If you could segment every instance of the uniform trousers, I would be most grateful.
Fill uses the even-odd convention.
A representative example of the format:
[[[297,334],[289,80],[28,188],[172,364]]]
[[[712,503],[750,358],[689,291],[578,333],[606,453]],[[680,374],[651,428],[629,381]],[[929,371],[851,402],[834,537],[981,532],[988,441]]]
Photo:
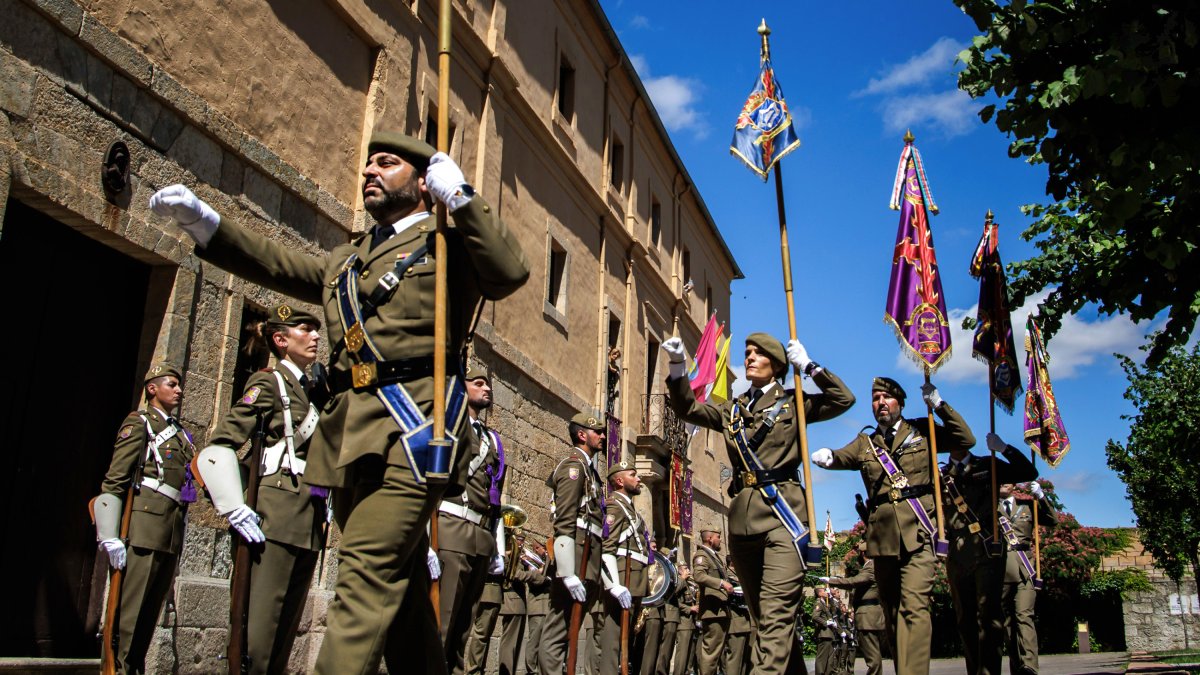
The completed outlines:
[[[662,627],[661,637],[658,642],[657,655],[655,659],[655,668],[653,672],[657,675],[670,675],[670,671],[671,659],[673,655],[679,623],[663,621]]]
[[[816,675],[830,675],[832,671],[831,666],[834,652],[833,645],[833,640],[830,638],[818,638],[817,643],[814,670]]]
[[[964,649],[967,672],[971,675],[999,675],[1001,666],[1004,634],[1001,598],[1005,568],[1003,558],[969,558],[967,565],[958,562],[953,555],[947,560],[946,570],[955,612],[957,627]]]
[[[654,675],[658,662],[658,655],[662,646],[663,623],[660,618],[651,618],[644,621],[642,632],[638,634],[639,649],[635,650],[636,662],[638,666],[637,671],[640,675]]]
[[[1026,580],[1019,583],[1004,583],[1002,602],[1006,629],[1011,675],[1037,674],[1038,670],[1038,637],[1034,620],[1037,592],[1031,580]]]
[[[857,635],[858,649],[862,655],[867,668],[867,675],[883,675],[883,661],[881,647],[882,631],[868,630],[859,630]]]
[[[758,626],[753,638],[750,661],[752,671],[757,675],[770,675],[783,673],[786,668],[793,643],[798,610],[801,606],[805,567],[786,529],[780,525],[764,533],[755,535],[731,535],[729,549],[744,592],[753,625]]]
[[[520,650],[524,637],[526,625],[526,616],[522,614],[501,614],[502,634],[499,653],[499,675],[515,675],[517,671],[516,667]],[[532,649],[533,645],[527,645],[527,649]]]
[[[559,577],[552,580],[549,595],[549,605],[542,629],[542,637],[539,649],[539,669],[542,675],[559,675],[564,672],[568,654],[568,641],[572,610],[576,604]],[[597,600],[597,583],[589,580],[584,582],[587,593],[586,602],[582,603],[582,611],[584,615],[589,614],[593,605]],[[579,649],[577,657],[577,667],[591,661],[591,655],[594,651],[590,645],[584,645]]]
[[[932,544],[926,541],[914,552],[903,552],[898,556],[882,556],[874,558],[877,585],[895,665],[896,675],[928,675],[932,634],[931,611],[931,597],[936,565]]]
[[[125,674],[139,674],[145,672],[145,657],[152,639],[163,605],[170,590],[178,555],[129,545],[127,549],[127,562],[122,579],[118,622],[119,633],[116,663],[119,672]]]
[[[701,620],[701,632],[696,650],[697,672],[701,675],[715,675],[722,660],[724,644],[730,621],[728,616]]]
[[[490,642],[499,618],[500,604],[489,602],[482,602],[475,606],[474,616],[465,648],[464,668],[467,675],[480,675],[486,671]]]
[[[250,660],[249,673],[277,675],[286,672],[288,663],[320,552],[268,540],[262,546],[255,546],[251,557],[250,590],[247,609],[247,654]]]
[[[335,490],[335,509],[342,531],[335,597],[328,610],[326,635],[317,658],[315,674],[376,673],[382,659],[390,672],[446,673],[446,665],[439,629],[429,598],[429,576],[425,557],[429,542],[425,528],[444,491],[444,486],[418,485],[408,468],[385,464],[379,456],[367,456],[349,468],[354,487]]]
[[[469,555],[439,548],[438,557],[443,569],[439,581],[441,627],[440,634],[447,660],[448,671],[456,675],[464,671],[466,646],[471,633],[475,606],[481,596],[490,559],[488,555]]]
[[[742,675],[747,672],[747,647],[750,637],[750,633],[734,633],[727,636],[723,665],[725,675]]]
[[[525,652],[524,658],[526,671],[529,675],[533,675],[540,672],[539,657],[543,636],[543,627],[545,623],[545,615],[530,615],[526,617],[526,623],[527,639],[524,646]]]
[[[695,638],[696,632],[693,618],[681,618],[678,630],[677,630],[671,675],[686,675],[691,672],[693,666],[695,651]]]
[[[602,595],[604,607],[603,623],[599,633],[599,642],[600,648],[599,669],[600,675],[618,675],[621,671],[622,662],[630,663],[630,671],[636,664],[632,659],[635,636],[633,632],[636,615],[640,608],[641,598],[634,596],[629,610],[622,610],[617,600],[606,592]],[[627,627],[626,635],[622,635],[623,616]]]

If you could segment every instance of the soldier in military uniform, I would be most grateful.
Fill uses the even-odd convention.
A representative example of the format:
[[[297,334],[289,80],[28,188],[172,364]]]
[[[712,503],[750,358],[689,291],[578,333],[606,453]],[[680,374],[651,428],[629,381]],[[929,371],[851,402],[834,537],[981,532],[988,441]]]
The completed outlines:
[[[622,660],[629,660],[633,645],[633,623],[648,588],[647,567],[650,555],[649,540],[645,519],[634,507],[632,498],[641,493],[641,482],[631,461],[622,461],[613,464],[606,473],[611,491],[606,507],[602,562],[602,582],[606,592],[604,596],[605,616],[600,636],[601,652],[600,671],[601,675],[615,675],[621,671]],[[625,611],[629,614],[628,634],[622,635],[622,615]]]
[[[196,499],[189,466],[195,452],[190,435],[170,412],[176,409],[182,397],[181,369],[169,363],[155,363],[144,377],[145,408],[128,414],[120,426],[114,446],[112,459],[99,493],[91,505],[99,547],[106,552],[111,568],[125,570],[120,593],[118,628],[119,639],[115,654],[118,673],[144,673],[146,654],[161,610],[170,589],[184,537],[187,503]],[[133,500],[127,537],[122,541],[120,527],[126,498]]]
[[[693,576],[699,588],[699,610],[700,632],[696,658],[698,675],[712,675],[716,673],[722,656],[730,619],[728,605],[733,586],[726,576],[726,569],[719,554],[722,543],[720,533],[713,530],[701,530],[702,543],[697,548],[692,564]]]
[[[481,675],[486,672],[491,639],[497,625],[503,600],[502,577],[498,575],[487,575],[471,616],[472,620],[464,651],[464,672],[470,675]]]
[[[499,510],[506,470],[506,459],[500,436],[480,420],[480,414],[492,406],[490,379],[483,370],[472,367],[465,374],[469,430],[465,431],[464,460],[467,464],[465,475],[466,488],[459,497],[443,499],[439,506],[438,523],[438,551],[428,551],[430,569],[439,568],[441,632],[449,671],[456,675],[463,672],[466,643],[472,625],[473,611],[487,577],[501,575],[505,565],[505,539]]]
[[[659,648],[662,640],[664,609],[662,605],[651,607],[643,605],[640,609],[634,630],[635,635],[629,636],[636,646],[632,649],[631,672],[636,664],[636,672],[640,675],[653,675],[657,664]]]
[[[993,545],[992,510],[992,461],[960,447],[953,449],[942,471],[946,486],[942,493],[947,521],[947,534],[950,544],[946,572],[955,611],[957,627],[963,644],[967,671],[971,675],[999,675],[1002,660],[1003,630],[1001,600],[1004,571],[1004,553]],[[995,464],[997,481],[1004,484],[1037,478],[1037,469],[1023,453],[1006,443],[992,432],[986,438],[987,446],[998,454]]]
[[[247,609],[246,652],[251,673],[285,673],[313,575],[325,540],[326,494],[322,489],[315,492],[302,482],[311,437],[317,426],[318,412],[308,399],[306,369],[316,361],[321,323],[314,315],[285,303],[270,308],[267,320],[259,324],[256,341],[278,358],[274,369],[259,371],[249,377],[242,395],[210,436],[208,446],[199,453],[194,465],[217,510],[252,547],[249,598]],[[259,419],[263,420],[264,440],[259,465],[246,468],[260,473],[255,512],[246,505],[236,452],[254,435]]]
[[[671,675],[686,675],[692,672],[692,666],[695,659],[695,639],[700,609],[700,589],[692,573],[691,566],[682,563],[679,567],[680,575],[680,588],[677,594],[680,599],[680,621],[676,636]]]
[[[928,418],[905,419],[900,416],[907,393],[894,379],[879,377],[872,382],[872,411],[879,426],[866,428],[848,445],[835,451],[823,447],[812,454],[813,463],[824,468],[860,471],[868,494],[867,555],[875,560],[875,572],[897,675],[912,675],[928,673],[932,630],[931,601],[936,562],[933,542],[936,537]],[[976,440],[962,416],[942,400],[932,383],[922,386],[923,398],[943,421],[935,430],[939,452],[954,452],[972,447]]]
[[[879,600],[878,588],[875,583],[875,570],[874,561],[866,556],[866,543],[864,539],[858,546],[861,569],[856,575],[849,577],[820,577],[821,581],[835,588],[849,589],[852,594],[851,599],[854,615],[857,645],[863,656],[867,669],[867,675],[882,675],[883,670],[882,645],[881,637],[884,631],[884,619]]]
[[[837,636],[837,625],[834,615],[834,610],[827,589],[818,587],[811,617],[815,630],[816,648],[815,675],[832,675],[832,661],[834,653],[834,642]]]
[[[681,617],[681,607],[683,587],[686,582],[682,572],[685,566],[677,567],[678,579],[678,584],[665,598],[662,607],[662,630],[656,652],[653,671],[642,672],[652,672],[658,675],[670,675],[670,668],[671,660],[675,650],[676,639],[679,632]]]
[[[428,521],[448,489],[444,478],[446,451],[419,442],[419,423],[432,415],[433,389],[450,384],[432,381],[435,294],[432,201],[444,203],[454,224],[446,233],[448,288],[446,296],[448,376],[453,375],[480,302],[508,297],[528,279],[529,269],[519,245],[491,207],[477,196],[453,161],[423,142],[395,132],[376,131],[369,140],[363,173],[363,204],[377,224],[370,234],[336,247],[327,256],[310,256],[220,215],[181,184],[165,188],[151,197],[151,210],[174,219],[196,242],[196,255],[252,282],[324,308],[331,349],[330,395],[310,444],[306,483],[335,488],[335,511],[342,533],[335,597],[329,609],[326,634],[314,669],[318,673],[374,672],[384,657],[394,671],[442,672],[446,668],[437,625],[428,598],[428,574],[424,573]],[[462,439],[460,408],[447,405],[447,430]],[[410,429],[416,447],[428,453],[409,455],[402,440]],[[384,406],[386,395],[402,402],[402,408]],[[449,400],[461,397],[461,388],[453,389]]]
[[[526,673],[532,675],[539,672],[539,655],[542,642],[543,629],[549,605],[549,592],[551,584],[549,562],[546,548],[534,540],[530,545],[533,555],[530,559],[537,567],[541,578],[540,583],[526,583],[526,599],[527,635],[525,642],[525,657]]]
[[[726,570],[730,583],[735,587],[729,598],[730,621],[726,639],[723,660],[723,668],[725,675],[742,675],[748,671],[749,654],[747,646],[751,636],[751,623],[746,601],[737,573],[728,556]]]
[[[549,582],[545,570],[545,558],[528,548],[524,533],[518,529],[513,536],[515,550],[509,553],[509,560],[516,560],[511,568],[506,567],[502,589],[502,602],[500,610],[502,633],[499,655],[499,675],[515,675],[521,645],[524,639],[532,591],[533,587],[545,587]],[[537,633],[526,645],[527,651],[536,651],[536,639],[540,638],[540,624]]]
[[[1035,525],[1031,500],[1016,500],[1012,484],[1002,484],[998,490],[1001,498],[999,515],[1009,520],[1017,543],[1013,546],[1005,540],[1005,568],[1002,601],[1011,675],[1035,675],[1038,671],[1038,639],[1034,618],[1036,602],[1035,567],[1033,556],[1033,537]],[[1037,481],[1031,481],[1028,487],[1033,499],[1038,501],[1037,524],[1053,528],[1057,523],[1057,511]],[[1022,561],[1021,552],[1026,556]]]
[[[733,499],[729,507],[730,550],[742,581],[755,632],[751,661],[754,673],[767,674],[783,673],[789,661],[797,615],[802,601],[805,564],[795,542],[800,525],[806,521],[805,494],[798,477],[801,462],[798,423],[794,391],[786,390],[779,380],[786,375],[789,362],[821,388],[822,393],[803,396],[805,418],[809,424],[831,419],[850,409],[855,399],[839,378],[810,359],[802,343],[792,339],[787,348],[767,333],[754,333],[746,338],[745,367],[752,388],[739,398],[716,405],[696,401],[687,378],[683,343],[678,337],[666,340],[662,347],[670,356],[668,387],[673,409],[686,421],[724,433],[728,455],[735,470],[730,489]],[[745,444],[761,465],[761,469],[748,465],[740,437],[729,428],[734,414],[744,426]],[[795,519],[795,531],[789,530],[777,509],[791,508],[787,523]],[[769,502],[766,494],[769,485],[778,491],[778,500]]]
[[[543,628],[539,659],[542,675],[561,673],[567,660],[568,640],[572,610],[575,604],[582,604],[585,615],[598,597],[603,542],[604,490],[595,463],[604,446],[605,424],[594,415],[580,412],[574,416],[567,427],[573,446],[569,454],[560,461],[546,482],[553,492],[551,510],[553,525],[553,546],[556,575],[551,587],[549,608]],[[586,650],[580,650],[580,658],[586,661]]]

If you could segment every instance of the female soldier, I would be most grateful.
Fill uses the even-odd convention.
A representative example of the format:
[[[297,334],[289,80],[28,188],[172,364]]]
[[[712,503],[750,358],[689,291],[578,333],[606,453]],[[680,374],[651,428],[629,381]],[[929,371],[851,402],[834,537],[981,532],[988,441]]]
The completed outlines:
[[[250,673],[284,673],[323,541],[322,533],[326,515],[325,494],[317,489],[317,494],[302,482],[309,439],[316,427],[317,411],[307,398],[305,369],[317,360],[320,321],[308,313],[284,304],[271,308],[268,319],[259,324],[259,337],[278,359],[275,369],[259,371],[250,377],[243,394],[212,434],[209,445],[197,457],[196,466],[218,512],[228,517],[233,528],[250,544],[266,543],[253,548],[247,622],[247,652]],[[244,502],[236,452],[252,435],[259,415],[264,419],[265,435],[259,468],[260,477],[255,513]]]

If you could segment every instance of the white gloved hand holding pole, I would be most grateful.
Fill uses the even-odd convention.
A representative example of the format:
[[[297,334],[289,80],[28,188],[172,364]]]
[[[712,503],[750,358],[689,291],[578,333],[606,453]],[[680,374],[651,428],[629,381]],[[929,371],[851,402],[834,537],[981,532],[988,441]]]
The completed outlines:
[[[833,454],[831,449],[827,448],[821,448],[811,454],[811,459],[812,463],[823,468],[831,468],[833,461]]]
[[[119,570],[125,568],[127,555],[125,546],[121,539],[116,538],[102,540],[99,544],[99,548],[103,549],[106,553],[111,567]]]
[[[568,592],[575,602],[582,603],[586,601],[587,594],[584,585],[577,575],[568,575],[561,578]]]
[[[1045,497],[1045,493],[1039,482],[1035,480],[1030,482],[1029,487],[1031,493],[1034,498],[1040,500]]]
[[[622,609],[629,609],[632,604],[632,597],[630,591],[625,587],[619,584],[615,584],[607,590],[618,602]]]
[[[931,383],[928,382],[922,385],[922,396],[924,400],[930,408],[935,410],[939,408],[944,402],[938,391],[937,387]]]
[[[201,247],[206,246],[220,225],[220,216],[206,203],[197,197],[190,189],[183,185],[177,184],[158,191],[150,199],[149,206],[152,211],[161,216],[170,217]]]
[[[427,549],[427,565],[431,580],[436,580],[440,578],[441,572],[441,565],[436,553],[433,549]]]
[[[441,151],[432,156],[425,174],[426,187],[438,202],[445,204],[451,213],[466,205],[474,195],[474,191],[466,181],[463,173],[456,163],[447,155]]]
[[[806,373],[809,366],[812,362],[803,344],[797,340],[793,339],[788,342],[786,349],[788,359],[792,366],[802,373]]]
[[[261,543],[266,540],[265,535],[261,529],[259,524],[261,520],[255,511],[243,504],[226,515],[231,526],[247,543]]]

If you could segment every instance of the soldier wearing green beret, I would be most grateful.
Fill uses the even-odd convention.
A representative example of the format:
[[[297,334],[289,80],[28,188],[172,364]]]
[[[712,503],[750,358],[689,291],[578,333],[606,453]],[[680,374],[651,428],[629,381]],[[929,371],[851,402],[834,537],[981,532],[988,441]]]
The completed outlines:
[[[144,378],[145,407],[126,416],[119,429],[110,466],[101,487],[101,493],[91,504],[99,547],[106,552],[111,568],[125,570],[120,592],[116,667],[119,673],[143,673],[145,657],[161,611],[169,591],[183,542],[187,503],[196,499],[189,466],[195,452],[190,435],[171,413],[178,407],[183,393],[181,369],[171,363],[154,363]],[[133,499],[127,537],[121,539],[121,518],[126,499]]]
[[[901,415],[907,392],[892,378],[878,377],[872,382],[872,410],[878,426],[864,428],[849,445],[837,450],[822,448],[812,454],[813,463],[827,469],[860,471],[868,494],[867,555],[875,561],[875,574],[897,675],[928,673],[932,630],[931,607],[936,561],[933,542],[936,536],[930,434],[935,432],[939,452],[962,452],[975,445],[975,438],[962,416],[941,398],[935,386],[927,382],[922,388],[923,399],[944,422],[931,430],[928,417],[905,419]]]
[[[314,315],[286,302],[269,309],[267,319],[259,324],[255,344],[276,356],[276,367],[251,374],[242,394],[209,438],[209,445],[199,453],[193,464],[217,511],[226,517],[237,534],[251,545],[250,590],[247,607],[246,652],[250,673],[285,673],[324,537],[327,492],[304,485],[310,440],[317,427],[318,412],[308,397],[306,370],[317,360],[321,322]],[[254,511],[245,502],[236,452],[252,437],[261,418],[265,435],[259,465],[246,468],[260,473]]]
[[[370,140],[363,170],[363,206],[377,224],[371,232],[318,257],[306,254],[220,215],[182,184],[164,188],[150,199],[153,212],[173,218],[196,242],[196,255],[252,282],[324,308],[331,353],[328,399],[309,448],[306,483],[334,488],[335,513],[342,530],[335,598],[328,611],[327,629],[315,667],[317,673],[374,672],[383,658],[393,672],[443,672],[446,666],[434,614],[428,600],[429,575],[424,571],[429,520],[451,485],[457,493],[460,467],[429,463],[430,457],[444,462],[447,453],[422,441],[422,424],[432,415],[434,388],[452,384],[433,381],[435,281],[433,200],[445,205],[453,225],[446,231],[447,300],[446,356],[451,364],[461,354],[480,302],[508,297],[527,280],[530,270],[519,245],[492,207],[479,197],[452,160],[421,141],[395,132],[376,131]],[[464,439],[462,407],[447,405],[447,432]],[[461,387],[450,390],[448,401],[463,400]]]
[[[801,460],[795,392],[785,389],[780,380],[787,374],[789,363],[819,386],[822,393],[803,396],[805,420],[810,423],[831,419],[851,408],[855,397],[837,376],[810,359],[803,345],[794,339],[787,346],[764,332],[747,336],[744,362],[751,389],[741,396],[718,405],[697,402],[687,379],[684,347],[679,337],[666,340],[661,347],[670,355],[670,376],[667,383],[673,408],[686,421],[724,433],[729,457],[735,470],[730,489],[733,498],[729,508],[729,549],[741,579],[752,623],[757,627],[750,654],[753,673],[782,673],[789,661],[797,615],[802,599],[806,565],[786,524],[767,495],[767,486],[772,486],[800,523],[806,522],[805,489],[798,480]],[[762,468],[750,466],[744,461],[739,437],[729,429],[735,415],[744,427],[744,437]]]
[[[649,563],[650,551],[645,518],[635,509],[632,498],[641,493],[641,481],[632,462],[623,461],[612,464],[607,473],[608,484],[612,488],[606,509],[601,573],[604,590],[604,621],[600,633],[601,656],[600,675],[615,675],[620,672],[622,661],[629,663],[633,644],[633,619],[641,607],[641,601],[648,591],[648,578],[646,568]],[[622,615],[628,611],[628,632],[622,636]]]
[[[572,610],[576,604],[581,604],[584,615],[588,613],[598,597],[603,539],[603,521],[605,517],[604,488],[596,465],[597,457],[604,447],[605,427],[603,420],[592,414],[582,412],[573,416],[568,425],[570,441],[573,445],[569,454],[559,461],[546,483],[551,490],[552,545],[555,571],[550,593],[549,606],[542,631],[542,643],[539,649],[540,668],[543,675],[562,672],[566,662]],[[585,548],[587,552],[586,568],[584,558]]]

